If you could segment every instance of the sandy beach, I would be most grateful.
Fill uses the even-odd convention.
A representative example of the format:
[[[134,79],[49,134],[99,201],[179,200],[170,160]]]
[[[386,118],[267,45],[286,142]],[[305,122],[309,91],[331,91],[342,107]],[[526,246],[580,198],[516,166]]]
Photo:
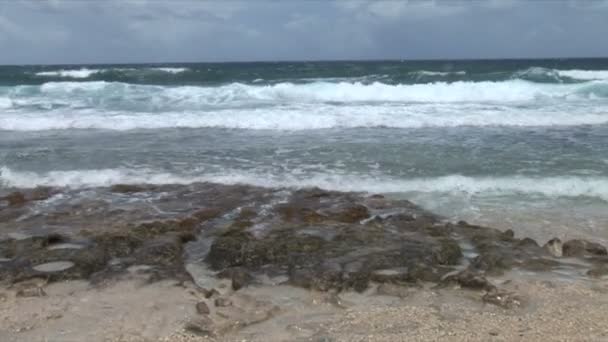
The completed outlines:
[[[182,285],[172,281],[144,285],[140,279],[122,280],[101,289],[93,289],[86,282],[74,281],[43,286],[44,295],[40,297],[20,297],[15,290],[2,290],[0,340],[5,341],[256,341],[510,341],[532,340],[555,341],[603,341],[608,339],[608,319],[604,313],[608,301],[608,281],[579,282],[552,280],[518,280],[504,286],[526,299],[520,308],[506,309],[483,302],[478,292],[458,289],[399,289],[388,295],[386,290],[371,289],[363,294],[350,292],[333,295],[303,290],[288,286],[252,286],[237,292],[228,291],[220,296],[233,302],[230,307],[215,307],[213,299],[207,299],[191,284]],[[203,333],[192,329],[191,324],[213,327],[211,331]],[[197,306],[201,301],[207,304],[210,314],[198,313]]]

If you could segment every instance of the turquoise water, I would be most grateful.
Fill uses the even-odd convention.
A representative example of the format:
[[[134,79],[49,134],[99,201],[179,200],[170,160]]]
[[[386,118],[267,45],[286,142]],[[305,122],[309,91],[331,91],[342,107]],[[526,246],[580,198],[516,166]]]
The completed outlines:
[[[268,186],[319,186],[331,189],[378,192],[411,199],[450,218],[463,219],[546,235],[590,235],[602,238],[608,237],[608,98],[608,59],[568,60],[325,62],[140,65],[36,66],[0,66],[0,183],[5,187],[26,187],[38,185],[93,186],[120,183],[187,183],[197,181],[254,184]]]

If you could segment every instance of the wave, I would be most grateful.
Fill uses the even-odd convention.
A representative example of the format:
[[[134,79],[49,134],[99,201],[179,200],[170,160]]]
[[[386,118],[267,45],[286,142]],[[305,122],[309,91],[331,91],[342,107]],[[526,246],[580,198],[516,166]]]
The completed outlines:
[[[0,109],[8,109],[13,107],[13,102],[10,98],[4,97],[0,97]]]
[[[76,69],[67,69],[39,72],[35,73],[36,76],[45,77],[71,78],[74,79],[84,79],[92,77],[90,76],[106,73],[120,72],[125,73],[132,74],[144,72],[157,72],[173,74],[177,74],[185,72],[189,70],[188,68],[168,67],[155,67],[151,68],[119,68],[97,69],[90,69],[86,68]]]
[[[311,187],[315,186],[330,190],[349,191],[358,191],[376,193],[453,193],[469,195],[538,195],[550,197],[593,197],[608,201],[608,177],[588,177],[566,176],[541,178],[516,176],[504,177],[471,177],[460,175],[449,175],[432,178],[397,179],[389,177],[370,177],[359,175],[351,175],[324,173],[305,176],[293,174],[279,175],[260,174],[253,172],[226,170],[220,174],[181,175],[144,169],[110,169],[55,171],[41,173],[14,171],[7,167],[0,167],[0,183],[10,187],[61,186],[78,188],[83,187],[108,186],[114,184],[136,184],[140,183],[157,184],[190,184],[196,182],[212,182],[226,184],[247,184],[268,187]]]
[[[450,82],[500,82],[512,80],[520,80],[533,82],[554,84],[583,82],[597,80],[608,80],[608,70],[560,69],[555,69],[535,66],[519,70],[510,70],[478,71],[474,69],[446,71],[442,70],[401,70],[397,69],[389,73],[372,70],[367,74],[358,72],[353,75],[344,74],[340,72],[333,74],[329,71],[319,70],[319,75],[301,74],[299,78],[297,71],[292,74],[281,71],[274,70],[266,75],[258,73],[219,73],[215,68],[201,67],[141,67],[88,68],[48,70],[32,73],[39,80],[50,79],[95,80],[111,82],[125,82],[139,84],[170,84],[174,85],[187,84],[225,84],[236,81],[251,84],[258,84],[262,82],[267,84],[288,83],[306,84],[323,82],[330,83],[351,83],[360,82],[366,84],[377,82],[383,82],[394,85],[405,84],[414,85],[445,81]]]
[[[91,69],[84,68],[80,69],[62,70],[49,71],[39,72],[35,74],[36,76],[51,77],[76,78],[87,78],[94,74],[98,73],[102,71],[101,69]]]
[[[608,124],[608,108],[596,108],[592,110],[575,113],[569,110],[558,110],[551,112],[532,110],[509,111],[508,107],[503,108],[493,106],[448,104],[444,105],[429,104],[403,107],[387,105],[371,105],[337,106],[312,104],[314,105],[285,106],[273,108],[237,109],[190,112],[139,113],[135,112],[103,112],[87,110],[75,111],[67,113],[63,110],[39,113],[35,112],[29,113],[17,112],[0,114],[0,130],[21,131],[32,131],[78,129],[125,130],[142,129],[185,128],[215,128],[269,130],[305,130],[339,128],[372,128],[377,127],[400,128],[447,127],[469,126],[474,127],[503,126],[507,127],[571,126]]]
[[[145,103],[153,101],[176,105],[181,103],[198,104],[217,104],[252,101],[261,102],[381,102],[420,103],[487,102],[523,102],[544,99],[586,99],[596,97],[608,97],[608,81],[594,81],[572,84],[541,84],[520,80],[497,82],[439,82],[423,84],[389,84],[378,82],[367,84],[359,82],[318,82],[299,84],[286,82],[270,85],[251,85],[236,83],[219,86],[185,86],[169,87],[100,81],[82,82],[50,82],[37,86],[19,86],[0,89],[0,95],[12,97],[46,97],[50,100],[57,99],[64,99],[89,102],[93,104],[106,103],[110,101],[128,101],[135,100]]]
[[[578,69],[566,70],[554,69],[539,67],[531,67],[526,69],[517,71],[512,74],[511,79],[518,79],[536,82],[551,83],[564,83],[579,82],[603,80],[608,80],[608,70],[582,70]]]
[[[148,70],[153,70],[158,71],[165,72],[173,74],[177,74],[185,72],[189,70],[188,68],[167,67],[166,67],[160,67],[156,68],[151,68]]]
[[[238,83],[215,87],[186,86],[170,87],[103,82],[51,82],[36,86],[0,87],[0,130],[31,131],[58,129],[107,129],[112,130],[153,129],[177,127],[192,128],[217,127],[223,128],[296,130],[363,127],[386,127],[405,128],[473,126],[566,126],[608,124],[608,82],[602,81],[555,85],[541,84],[518,80],[501,82],[465,82],[404,85],[317,82],[308,84],[247,85]]]
[[[608,80],[608,70],[582,70],[575,69],[571,70],[555,70],[561,76],[568,77],[573,79],[582,80]]]
[[[410,72],[411,75],[416,76],[464,76],[468,73],[467,72],[462,70],[460,71],[438,71],[418,70],[420,71],[416,71]]]
[[[531,67],[526,69],[517,71],[512,74],[511,79],[517,79],[530,81],[534,82],[555,83],[553,82],[561,83],[563,82],[558,71],[553,69],[546,68],[540,67]]]

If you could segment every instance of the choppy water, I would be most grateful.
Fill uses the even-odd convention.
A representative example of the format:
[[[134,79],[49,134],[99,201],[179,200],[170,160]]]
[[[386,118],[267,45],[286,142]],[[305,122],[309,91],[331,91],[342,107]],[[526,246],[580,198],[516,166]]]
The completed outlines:
[[[88,186],[121,183],[187,183],[197,181],[238,182],[272,186],[318,186],[331,189],[379,192],[410,199],[451,218],[525,230],[528,235],[589,235],[608,238],[608,59],[546,60],[489,61],[260,63],[160,65],[20,66],[0,67],[0,181],[4,187],[26,187],[40,185]]]

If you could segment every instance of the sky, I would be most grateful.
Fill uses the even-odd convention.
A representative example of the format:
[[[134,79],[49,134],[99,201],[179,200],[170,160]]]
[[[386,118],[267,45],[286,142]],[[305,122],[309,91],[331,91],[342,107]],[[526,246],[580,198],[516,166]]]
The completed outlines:
[[[608,57],[608,0],[427,0],[370,1],[356,0],[251,0],[247,1],[171,0],[0,0],[0,64],[44,64],[239,61],[398,59],[526,58],[567,57]]]

